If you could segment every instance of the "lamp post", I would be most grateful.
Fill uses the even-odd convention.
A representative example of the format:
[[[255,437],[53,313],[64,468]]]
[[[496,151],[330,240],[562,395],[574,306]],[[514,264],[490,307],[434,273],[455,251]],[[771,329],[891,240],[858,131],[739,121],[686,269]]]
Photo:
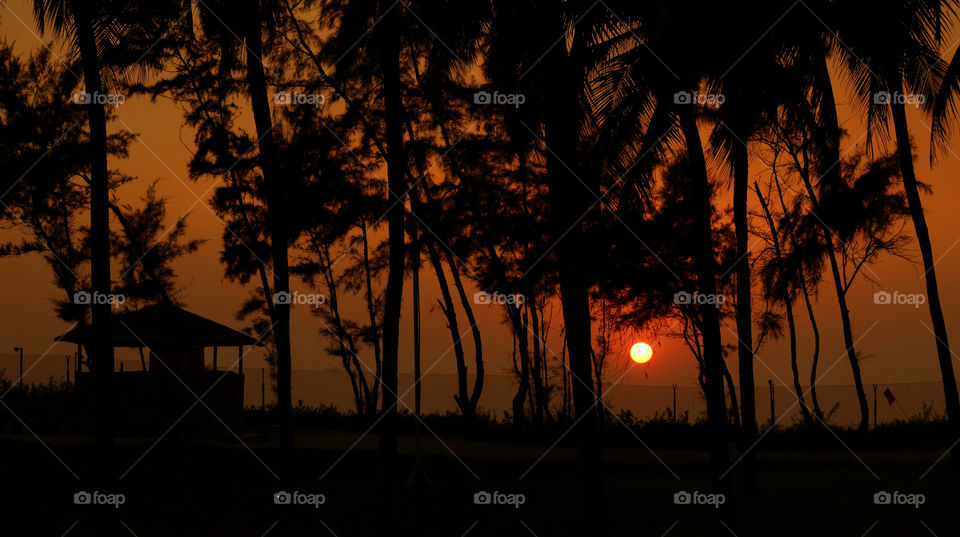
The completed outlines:
[[[14,347],[14,351],[19,353],[19,375],[18,384],[21,389],[23,386],[23,348],[18,346],[19,347]]]

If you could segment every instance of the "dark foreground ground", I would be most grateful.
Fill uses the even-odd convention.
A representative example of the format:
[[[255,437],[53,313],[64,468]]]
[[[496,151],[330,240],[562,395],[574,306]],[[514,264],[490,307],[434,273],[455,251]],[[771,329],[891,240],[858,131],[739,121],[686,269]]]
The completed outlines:
[[[274,435],[248,429],[237,438],[227,433],[216,440],[198,440],[173,432],[157,443],[155,438],[125,438],[117,444],[117,472],[125,502],[116,512],[121,522],[119,535],[143,537],[330,535],[340,537],[375,535],[376,522],[377,438],[357,432],[313,429],[298,432],[294,486],[281,486],[273,474],[281,469]],[[934,465],[944,449],[848,452],[837,438],[834,450],[801,453],[782,450],[760,452],[760,494],[754,499],[735,498],[738,522],[729,521],[732,536],[948,536],[960,534],[960,479],[947,458]],[[530,536],[545,537],[583,535],[576,530],[581,497],[573,476],[573,447],[565,443],[509,444],[450,438],[439,441],[425,430],[422,445],[429,484],[400,489],[401,536]],[[0,536],[94,536],[97,507],[73,504],[77,491],[93,492],[94,452],[89,437],[46,435],[10,432],[0,437]],[[657,448],[654,455],[637,441],[633,446],[619,446],[605,450],[606,502],[611,535],[689,536],[716,535],[718,510],[710,506],[674,505],[675,492],[709,492],[707,458],[704,452]],[[322,506],[274,505],[274,493],[283,490],[326,496]],[[874,495],[880,491],[925,495],[923,506],[874,505]],[[522,506],[475,505],[474,495],[480,491],[525,495]],[[401,475],[409,476],[414,466],[415,439],[401,437]]]

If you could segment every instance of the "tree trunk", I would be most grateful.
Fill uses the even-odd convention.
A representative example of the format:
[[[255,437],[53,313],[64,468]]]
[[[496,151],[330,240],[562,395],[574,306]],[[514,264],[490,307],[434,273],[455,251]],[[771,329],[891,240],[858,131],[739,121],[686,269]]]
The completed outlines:
[[[459,328],[459,322],[456,314],[455,307],[440,257],[432,241],[427,240],[426,246],[430,260],[435,272],[442,297],[441,308],[446,318],[453,345],[457,370],[458,388],[458,393],[453,397],[463,416],[467,418],[473,417],[470,411],[470,399],[467,382],[467,369],[465,363],[465,356],[462,344],[462,339]]]
[[[381,465],[379,474],[380,516],[380,536],[397,535],[397,481],[396,477],[397,439],[396,422],[397,412],[399,336],[405,264],[404,244],[405,240],[405,192],[407,188],[404,176],[406,165],[403,144],[403,128],[399,56],[400,45],[398,21],[399,8],[385,0],[379,0],[379,50],[385,118],[387,153],[388,197],[397,197],[396,203],[390,198],[390,208],[387,213],[389,254],[383,325],[382,416],[380,430]]]
[[[726,513],[733,515],[732,488],[729,477],[724,476],[729,466],[729,457],[727,447],[727,424],[723,380],[724,368],[719,310],[715,305],[703,304],[699,311],[702,325],[703,357],[705,376],[708,427],[710,443],[712,477],[715,489],[727,495],[727,503],[723,505]],[[695,225],[699,234],[695,264],[698,282],[698,291],[701,295],[714,296],[717,292],[715,251],[712,224],[713,207],[711,197],[712,186],[709,180],[699,132],[694,115],[691,110],[683,110],[679,113],[680,124],[685,140],[692,173],[696,175],[697,184],[691,190],[690,195],[696,202]]]
[[[480,396],[482,392],[484,381],[483,352],[481,335],[470,299],[465,290],[455,258],[450,249],[444,249],[444,256],[456,289],[467,320],[470,325],[471,334],[474,344],[476,374],[472,390],[468,397],[465,389],[461,390],[458,403],[462,413],[466,417],[471,418],[475,417]],[[432,213],[436,214],[437,208],[427,181],[420,181],[419,184],[424,193],[427,204]],[[446,151],[450,151],[449,140],[441,123],[441,129],[445,143],[447,147]],[[462,186],[470,184],[462,179],[462,174],[459,174]],[[408,122],[408,130],[412,139],[413,133],[412,128]],[[459,341],[461,361],[464,355],[461,345]],[[463,369],[464,373],[463,378],[466,383],[466,368],[465,363]],[[438,268],[441,274],[443,270]]]
[[[732,148],[734,183],[734,220],[737,249],[736,266],[736,321],[738,341],[738,363],[740,390],[741,433],[740,438],[741,450],[747,450],[755,441],[757,434],[752,326],[752,297],[751,274],[749,254],[749,226],[747,208],[749,173],[749,155],[747,146],[741,142],[735,142]],[[744,491],[747,496],[756,496],[757,490],[756,450],[749,450],[744,458]]]
[[[380,330],[377,318],[372,286],[372,274],[369,253],[369,245],[367,233],[366,217],[362,217],[361,226],[363,249],[364,282],[365,286],[365,300],[372,334],[375,363],[375,373],[372,381],[371,396],[367,402],[367,411],[368,415],[376,414],[379,402],[382,368]]]
[[[723,362],[723,375],[727,385],[727,390],[729,390],[730,410],[730,414],[733,419],[733,426],[735,430],[739,429],[741,425],[736,387],[731,373],[725,362]]]
[[[578,441],[578,466],[584,500],[584,530],[597,536],[606,535],[604,495],[600,443],[597,437],[598,421],[591,362],[591,325],[588,295],[589,288],[585,266],[582,222],[575,221],[587,211],[589,199],[579,178],[567,168],[577,153],[574,141],[577,136],[576,126],[570,125],[572,113],[558,114],[546,122],[545,144],[552,149],[547,152],[547,174],[549,178],[550,211],[554,236],[558,238],[556,248],[561,304],[569,355],[570,370],[572,378],[572,396],[575,414],[575,437]],[[554,63],[546,69],[559,78],[553,85],[562,88],[578,82],[576,76]],[[561,110],[578,101],[576,92],[562,89],[554,97],[552,109]],[[556,47],[557,55],[561,55],[563,47]],[[559,155],[568,160],[561,163]]]
[[[534,406],[534,420],[535,424],[538,429],[542,428],[544,420],[545,395],[541,375],[541,347],[539,337],[539,324],[535,309],[535,303],[531,298],[534,294],[528,291],[526,295],[524,304],[529,314],[530,322],[530,330],[533,335],[532,341],[533,347],[533,354],[531,362],[531,370],[535,405]]]
[[[472,338],[474,343],[475,359],[475,377],[473,387],[469,399],[470,412],[471,416],[476,416],[477,409],[484,384],[484,372],[482,338],[472,306],[461,279],[458,267],[453,258],[452,253],[446,251],[447,262],[465,314],[470,325]]]
[[[245,38],[247,49],[246,59],[248,88],[257,136],[257,143],[266,192],[268,228],[270,232],[271,252],[273,266],[274,294],[289,294],[288,246],[289,238],[286,221],[289,216],[286,206],[285,194],[287,186],[281,171],[275,142],[262,55],[262,35],[259,1],[250,1]],[[274,300],[273,337],[277,352],[277,406],[280,425],[281,449],[284,461],[291,462],[293,447],[293,432],[291,416],[291,354],[290,331],[290,305],[288,301],[278,302]],[[292,469],[285,468],[284,479],[289,479]]]
[[[354,350],[355,345],[352,337],[345,328],[339,310],[339,298],[333,273],[331,269],[332,265],[329,245],[325,244],[321,246],[316,240],[311,240],[312,247],[323,268],[323,278],[328,292],[328,306],[333,318],[337,341],[340,351],[343,367],[349,378],[354,396],[358,416],[364,415],[369,393],[369,389],[360,363]]]
[[[810,380],[811,386],[810,391],[811,399],[813,404],[814,414],[818,419],[822,420],[824,415],[818,401],[816,393],[817,373],[820,350],[820,336],[818,326],[810,298],[810,296],[805,280],[802,283],[802,291],[809,319],[811,323],[814,339],[814,346],[811,369]]]
[[[467,319],[470,324],[475,351],[475,379],[469,401],[472,410],[471,414],[475,416],[484,384],[484,374],[482,339],[478,324],[469,298],[465,291],[460,274],[459,268],[450,250],[445,250],[445,257]],[[444,153],[450,160],[452,169],[462,188],[469,192],[470,182],[464,175],[452,151],[452,146],[443,115],[437,112],[439,107],[436,100],[423,84],[419,67],[418,61],[413,61],[412,65],[417,85],[427,95],[431,111],[438,126],[444,145]],[[422,180],[419,184],[424,192],[426,200],[431,210],[435,210],[435,204],[427,182]],[[408,120],[407,125],[408,131],[413,140],[412,128]]]
[[[571,397],[570,392],[568,365],[566,355],[566,339],[564,338],[561,344],[561,361],[562,389],[561,416],[565,419],[570,418],[570,401]]]
[[[843,335],[848,359],[855,384],[861,418],[858,430],[862,432],[868,431],[869,423],[869,408],[864,388],[852,331],[852,322],[845,295],[844,281],[839,269],[835,246],[830,227],[820,221],[821,230],[827,249],[832,277],[840,311]],[[800,174],[815,212],[820,210],[818,198],[807,174]]]
[[[475,418],[476,404],[467,388],[468,376],[459,324],[449,286],[434,241],[428,239],[427,246],[430,258],[442,293],[443,301],[441,308],[446,317],[453,340],[458,377],[458,393],[453,396],[464,418],[471,419]],[[426,177],[427,172],[423,154],[418,152],[416,160],[418,175],[421,179],[414,182],[409,189],[418,188],[423,191],[426,204],[420,203],[415,193],[412,197],[412,210],[423,215],[425,207],[431,218],[437,215],[437,208],[426,180],[422,179]],[[456,285],[460,301],[466,312],[475,346],[479,350],[479,334],[474,317],[459,275],[458,268],[449,249],[445,247],[444,256]],[[404,124],[410,140],[416,140],[416,135],[409,117],[405,116]],[[446,237],[437,237],[441,243]]]
[[[517,342],[520,357],[519,380],[518,390],[512,401],[513,419],[515,426],[520,427],[523,425],[525,415],[523,406],[530,390],[529,383],[529,365],[530,361],[527,334],[528,330],[520,311],[520,306],[506,305],[508,311]]]
[[[820,172],[820,182],[828,185],[839,179],[841,158],[840,149],[840,141],[842,130],[839,124],[826,54],[819,55],[816,74],[821,83],[820,94],[822,98],[820,124],[825,133],[824,153],[818,161],[826,168]],[[839,269],[831,228],[820,222],[826,244],[840,310],[845,345],[855,384],[861,416],[861,420],[858,429],[865,432],[869,425],[869,408],[863,386],[858,359],[854,344],[849,310],[846,303],[844,285]],[[801,174],[808,194],[816,212],[820,210],[818,199],[807,174]]]
[[[796,326],[792,301],[789,290],[786,286],[784,275],[782,270],[777,274],[785,286],[785,290],[781,298],[785,305],[788,325],[792,374],[794,386],[803,418],[808,427],[814,423],[806,404],[799,378],[799,372],[797,360],[797,343]],[[759,184],[755,182],[754,186],[769,227],[774,248],[775,258],[778,263],[782,262],[783,256],[778,231],[768,205],[759,188]]]
[[[824,416],[819,404],[816,392],[817,373],[820,351],[820,337],[819,328],[810,298],[810,293],[807,284],[806,277],[802,269],[799,275],[799,283],[801,291],[813,334],[814,346],[810,377],[810,393],[814,415],[817,419],[822,420]],[[774,179],[781,208],[785,215],[787,212],[787,207],[783,195],[779,179],[775,174]],[[793,234],[792,223],[788,223],[791,235]]]
[[[98,104],[95,98],[90,98],[86,105],[90,133],[91,183],[90,205],[91,265],[91,292],[104,298],[111,293],[109,219],[109,193],[107,129],[104,105]],[[115,482],[114,421],[112,383],[114,356],[110,330],[111,307],[106,300],[91,300],[92,327],[95,341],[88,346],[97,401],[97,410],[95,439],[98,455],[98,480],[104,490],[114,490]],[[85,89],[92,97],[103,93],[97,44],[93,32],[93,13],[89,12],[91,4],[81,1],[74,1],[70,3],[74,12],[77,42],[80,53]],[[118,528],[117,517],[111,512],[99,519],[102,535],[116,535]]]
[[[936,342],[936,346],[945,399],[947,416],[953,429],[960,429],[960,399],[954,372],[947,331],[941,304],[929,231],[927,226],[914,167],[907,120],[903,103],[891,103],[896,135],[898,157],[906,196],[923,262],[928,306]]]
[[[531,330],[534,335],[533,340],[533,374],[537,398],[536,419],[539,427],[545,419],[549,419],[549,405],[546,381],[546,363],[544,359],[547,349],[541,338],[541,320],[538,314],[536,298],[531,291],[525,298],[525,303],[530,310]]]
[[[417,227],[413,225],[414,236],[412,240],[414,246],[411,253],[412,269],[413,330],[413,348],[415,399],[415,415],[419,417],[421,413],[422,390],[421,383],[421,339],[420,282],[420,249],[422,237]],[[419,420],[417,426],[419,432]]]

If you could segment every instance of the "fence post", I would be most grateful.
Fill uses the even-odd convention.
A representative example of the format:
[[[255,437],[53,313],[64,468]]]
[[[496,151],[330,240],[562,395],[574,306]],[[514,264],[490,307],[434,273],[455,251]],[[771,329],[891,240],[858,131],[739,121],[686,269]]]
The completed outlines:
[[[265,368],[261,366],[261,411],[265,410]]]
[[[877,427],[878,419],[877,413],[878,409],[877,404],[877,384],[873,385],[874,420],[874,429],[878,428]]]

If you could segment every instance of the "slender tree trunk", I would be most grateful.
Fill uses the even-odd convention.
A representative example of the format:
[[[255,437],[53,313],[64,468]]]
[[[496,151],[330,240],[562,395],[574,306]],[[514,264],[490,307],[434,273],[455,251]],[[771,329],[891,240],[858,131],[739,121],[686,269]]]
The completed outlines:
[[[731,519],[733,514],[732,488],[728,474],[723,476],[729,466],[729,456],[727,448],[728,435],[723,380],[724,368],[719,310],[716,306],[705,304],[699,310],[702,325],[703,359],[705,374],[708,425],[710,444],[712,477],[715,488],[728,496],[724,511]],[[681,110],[679,114],[681,127],[685,140],[692,173],[696,175],[697,184],[692,188],[691,197],[696,200],[695,224],[700,235],[697,246],[697,255],[694,263],[698,279],[698,291],[701,295],[714,296],[717,292],[715,251],[712,224],[713,207],[711,197],[712,186],[709,180],[699,132],[693,112],[689,110]]]
[[[466,292],[457,266],[450,252],[446,252],[447,261],[465,314],[470,325],[472,338],[474,343],[475,359],[475,377],[473,387],[469,399],[469,403],[472,416],[476,416],[479,401],[484,385],[484,373],[482,338],[470,299]]]
[[[528,396],[527,401],[529,414],[535,418],[537,405],[536,398],[535,380],[533,377],[532,370],[537,356],[531,355],[527,369],[528,386],[532,387],[527,389]],[[530,331],[529,308],[525,305],[520,308],[523,324],[528,334]],[[535,422],[535,426],[539,428],[541,424]]]
[[[525,418],[524,405],[530,390],[529,383],[529,366],[530,360],[527,336],[527,327],[520,310],[520,306],[507,305],[508,311],[516,338],[520,359],[518,390],[512,401],[513,419],[515,427],[522,427]]]
[[[105,297],[111,293],[109,219],[109,193],[107,129],[104,105],[98,104],[91,98],[86,105],[90,133],[91,183],[90,205],[91,265],[92,293]],[[106,300],[91,300],[91,307],[94,342],[88,346],[96,396],[95,442],[97,447],[99,484],[106,490],[115,490],[114,411],[112,385],[114,358],[110,327],[111,309]],[[103,93],[97,44],[93,32],[92,3],[73,0],[71,6],[74,12],[77,42],[80,54],[85,90],[92,96]],[[116,535],[118,528],[117,518],[113,513],[105,514],[99,521],[102,535]]]
[[[535,403],[534,410],[534,418],[537,429],[542,428],[544,420],[544,404],[545,396],[541,376],[541,347],[539,337],[539,324],[534,305],[534,301],[530,299],[533,295],[532,291],[526,294],[525,307],[529,313],[530,323],[530,328],[533,335],[532,341],[533,347],[533,354],[531,364]]]
[[[561,362],[562,368],[561,372],[562,376],[562,391],[561,414],[565,419],[570,417],[569,409],[570,405],[570,392],[568,366],[566,355],[566,339],[564,338],[561,344]]]
[[[345,328],[339,310],[339,298],[336,283],[331,269],[332,265],[329,244],[321,245],[312,237],[311,244],[317,257],[321,262],[326,270],[323,271],[323,279],[326,286],[329,299],[328,304],[336,331],[336,338],[340,351],[343,367],[349,378],[354,395],[358,415],[364,415],[369,393],[369,388],[366,382],[364,373],[354,350],[355,346],[352,337]]]
[[[468,392],[468,374],[457,315],[448,283],[434,242],[429,239],[427,246],[430,258],[442,293],[443,301],[441,308],[446,317],[453,340],[458,376],[458,393],[453,396],[462,416],[468,419],[474,419],[476,406],[472,401],[472,394]],[[478,333],[473,315],[460,279],[458,269],[449,250],[444,249],[445,259],[451,271],[452,277],[456,283],[461,303],[467,311],[467,316],[472,322],[470,329],[476,346],[478,339]],[[415,194],[411,199],[413,210],[417,213],[426,214],[422,209],[426,209],[430,217],[436,216],[437,209],[426,180],[417,180],[409,189],[418,188],[423,191],[426,205],[419,203]],[[418,152],[416,160],[418,176],[424,178],[427,172],[423,154]],[[416,140],[416,134],[409,118],[405,114],[404,124],[410,140]],[[438,239],[443,242],[444,237]]]
[[[469,298],[465,291],[458,266],[450,250],[445,250],[445,257],[467,319],[470,324],[475,351],[475,378],[469,401],[472,415],[476,415],[480,397],[484,386],[484,374],[482,339],[478,324]],[[438,126],[444,145],[444,152],[450,160],[454,174],[461,181],[461,187],[469,192],[470,182],[464,175],[455,157],[451,152],[452,146],[444,118],[442,113],[437,113],[440,107],[434,94],[424,86],[417,60],[412,65],[417,86],[427,94],[431,111]],[[437,209],[427,182],[419,182],[431,211]],[[408,122],[408,130],[412,140],[413,136],[412,128]],[[411,46],[411,56],[413,51]]]
[[[411,241],[412,245],[411,257],[412,271],[413,325],[413,342],[415,405],[414,410],[416,418],[415,423],[415,466],[407,484],[413,484],[417,489],[418,493],[422,493],[422,485],[428,481],[423,463],[422,434],[422,383],[421,360],[421,333],[420,254],[423,238],[418,226],[413,224]],[[417,512],[420,513],[419,506]]]
[[[545,345],[541,344],[541,320],[538,314],[536,305],[537,303],[536,298],[532,292],[525,297],[525,302],[530,310],[531,330],[534,335],[533,340],[533,374],[535,385],[535,391],[537,395],[537,410],[536,408],[538,426],[542,424],[545,417],[549,417],[547,387],[545,382],[546,372],[546,364],[544,358],[546,351]]]
[[[553,47],[538,67],[546,78],[545,110],[553,111],[543,118],[544,142],[549,149],[546,153],[546,165],[549,188],[548,199],[551,230],[556,240],[556,255],[561,304],[571,375],[571,388],[575,417],[574,436],[577,440],[577,463],[583,501],[582,533],[599,537],[607,535],[604,482],[596,402],[596,394],[591,365],[591,323],[589,303],[589,282],[584,254],[585,248],[582,217],[593,198],[585,192],[578,156],[579,120],[582,116],[580,93],[587,63],[586,38],[577,32],[569,47]],[[537,24],[563,32],[566,25],[558,3],[548,3],[543,20]]]
[[[548,328],[548,324],[545,320],[543,302],[538,303],[534,301],[534,308],[536,316],[539,321],[539,338],[541,342],[541,363],[542,381],[544,388],[545,399],[544,404],[544,415],[546,420],[550,423],[554,419],[550,409],[550,404],[551,394],[549,362],[547,358],[548,349],[546,344]]]
[[[603,393],[603,363],[604,357],[599,355],[591,348],[591,363],[593,370],[593,375],[595,379],[595,399],[594,404],[598,415],[599,425],[602,429],[606,418],[604,411],[602,395]]]
[[[560,237],[556,246],[561,303],[568,346],[570,370],[572,380],[571,389],[575,415],[578,444],[578,469],[583,487],[585,515],[582,522],[592,529],[594,536],[606,535],[606,528],[593,525],[605,523],[604,495],[600,444],[597,435],[599,421],[597,416],[595,387],[591,367],[590,320],[587,277],[584,265],[582,224],[572,222],[586,211],[584,190],[577,178],[571,176],[565,165],[553,156],[552,152],[570,157],[577,153],[569,146],[576,130],[562,127],[559,132],[548,132],[546,143],[553,148],[547,159],[548,174],[551,178],[550,192],[552,217],[556,237]],[[575,98],[560,101],[564,103],[575,102]],[[560,110],[567,104],[559,104],[555,109]]]
[[[792,300],[787,296],[785,303],[788,326],[790,345],[791,367],[794,387],[803,418],[805,423],[812,425],[813,419],[806,404],[804,393],[799,378],[799,371],[797,357],[797,335],[795,319],[793,309]]]
[[[411,253],[412,269],[413,331],[413,343],[415,390],[415,415],[421,416],[421,398],[422,394],[421,383],[421,336],[420,323],[421,319],[420,302],[420,254],[421,238],[417,227],[413,226],[415,236],[411,239],[414,246]],[[419,420],[417,426],[419,432]]]
[[[936,346],[945,399],[947,416],[953,429],[960,429],[960,402],[945,322],[940,299],[931,241],[925,217],[914,167],[908,125],[904,105],[900,103],[891,103],[896,135],[898,157],[906,196],[923,262],[928,306],[936,342]]]
[[[440,257],[432,241],[427,240],[427,251],[436,275],[442,297],[441,308],[447,320],[447,324],[452,340],[457,370],[458,388],[458,393],[453,396],[464,418],[472,418],[469,402],[470,398],[467,381],[467,371],[464,352],[459,328],[459,324],[453,300]]]
[[[361,228],[363,248],[363,258],[365,293],[365,299],[372,335],[375,363],[375,372],[370,392],[371,396],[367,402],[367,411],[368,415],[376,414],[379,402],[382,368],[380,333],[372,287],[372,273],[369,255],[369,245],[365,215],[361,220]]]
[[[820,351],[820,335],[818,326],[810,298],[810,295],[805,281],[803,281],[801,289],[804,297],[805,305],[811,325],[814,339],[814,346],[811,369],[810,380],[811,385],[810,392],[814,410],[814,415],[819,419],[823,419],[824,415],[818,401],[816,393],[817,373]]]
[[[386,0],[378,0],[380,22],[378,26],[380,64],[382,79],[382,97],[384,102],[387,149],[387,168],[390,208],[387,213],[389,254],[388,272],[385,296],[383,331],[383,345],[382,404],[384,415],[381,421],[380,434],[381,461],[379,490],[381,511],[380,516],[380,536],[396,536],[398,519],[396,480],[397,437],[396,424],[397,408],[399,336],[405,262],[404,246],[405,238],[405,192],[407,187],[404,176],[407,163],[403,146],[403,124],[400,79],[400,47],[398,15],[400,8]]]
[[[851,318],[845,297],[844,280],[840,272],[836,252],[835,244],[829,226],[821,222],[821,230],[826,246],[832,277],[840,311],[843,335],[848,359],[855,384],[861,418],[858,430],[865,433],[869,426],[869,408],[864,387],[853,335]],[[815,212],[820,210],[818,198],[807,174],[800,174]]]
[[[743,143],[735,142],[732,148],[734,183],[734,220],[737,249],[736,266],[736,320],[738,340],[738,364],[740,388],[741,439],[740,437],[741,450],[747,450],[755,441],[757,434],[752,326],[752,294],[749,243],[749,224],[747,210],[747,205],[749,186],[749,155],[747,146]],[[744,491],[747,496],[755,496],[757,492],[757,479],[756,450],[749,450],[744,459]]]
[[[467,320],[470,325],[471,334],[474,344],[476,374],[472,390],[468,397],[465,389],[461,391],[459,406],[463,415],[469,418],[475,417],[484,382],[483,351],[481,333],[473,310],[473,306],[463,284],[458,265],[450,249],[444,249],[444,256],[456,289]],[[437,207],[429,186],[426,181],[420,181],[419,185],[423,191],[428,207],[432,214],[436,214]],[[449,153],[450,146],[446,131],[441,122],[441,131]],[[408,121],[407,127],[412,140],[414,133]],[[458,172],[462,185],[469,185],[469,182],[463,180],[462,175]],[[464,362],[463,377],[465,384],[467,370]],[[461,355],[465,355],[459,342]],[[443,269],[438,269],[441,274]]]
[[[736,389],[732,375],[724,361],[723,374],[727,384],[727,388],[730,394],[730,414],[733,418],[733,423],[734,429],[739,429],[741,425]]]
[[[819,57],[816,74],[822,86],[820,93],[822,100],[819,110],[821,111],[820,126],[825,131],[824,140],[824,152],[819,164],[825,168],[820,171],[820,182],[829,185],[840,180],[840,165],[841,161],[840,142],[842,132],[837,115],[826,52]],[[861,420],[858,429],[865,432],[869,425],[869,408],[863,386],[858,357],[854,345],[851,320],[845,297],[844,283],[841,276],[831,229],[821,222],[821,227],[826,243],[831,270],[840,310],[845,345],[855,384],[861,416]],[[807,174],[800,173],[815,211],[820,211],[818,199]]]
[[[289,216],[286,206],[286,181],[282,174],[273,133],[273,124],[270,112],[266,78],[262,58],[262,34],[259,1],[253,0],[248,5],[246,34],[247,82],[257,136],[259,156],[264,178],[267,201],[267,217],[270,236],[274,283],[273,289],[276,294],[289,293],[288,249],[289,237],[286,221]],[[274,302],[273,337],[277,352],[277,405],[281,436],[281,449],[287,462],[291,461],[293,448],[293,431],[291,415],[291,353],[290,330],[290,305],[288,301]],[[291,469],[285,467],[284,480],[290,477]]]
[[[810,377],[810,394],[813,407],[814,416],[818,419],[822,420],[824,416],[819,404],[816,393],[817,373],[820,351],[820,336],[819,329],[815,314],[810,297],[810,293],[807,285],[806,276],[801,268],[799,276],[799,283],[801,291],[813,334],[814,348],[812,356],[812,361]],[[787,209],[778,175],[774,174],[774,182],[776,187],[781,208],[783,214],[787,214]],[[788,223],[789,231],[792,239],[793,235],[792,223]]]
[[[788,325],[792,373],[794,386],[803,418],[808,427],[814,423],[806,404],[799,378],[799,370],[797,360],[797,342],[796,327],[792,301],[789,290],[785,290],[781,298],[785,305]],[[782,263],[783,255],[778,231],[767,202],[760,191],[759,184],[755,182],[754,187],[761,205],[769,227],[774,248],[775,258],[778,264]],[[782,269],[779,273],[780,280],[786,285]]]

